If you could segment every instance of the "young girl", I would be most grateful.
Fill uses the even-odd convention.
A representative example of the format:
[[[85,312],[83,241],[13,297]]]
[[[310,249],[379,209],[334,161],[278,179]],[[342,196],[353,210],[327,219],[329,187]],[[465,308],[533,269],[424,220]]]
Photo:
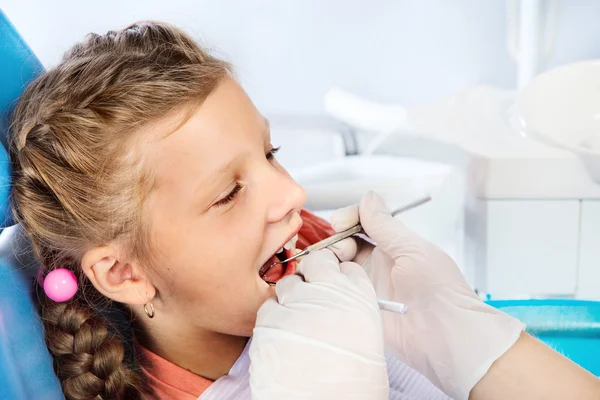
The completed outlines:
[[[10,153],[14,169],[13,209],[28,235],[40,264],[40,298],[47,345],[55,360],[55,368],[67,399],[196,398],[211,391],[224,399],[227,385],[247,385],[247,345],[260,305],[275,292],[265,280],[274,282],[294,272],[295,265],[279,266],[263,276],[263,267],[292,252],[297,235],[299,249],[332,233],[327,223],[302,210],[305,193],[276,161],[268,124],[233,77],[228,64],[209,55],[182,32],[166,24],[145,22],[101,36],[93,34],[67,52],[61,63],[38,78],[26,90],[14,111]],[[114,325],[105,318],[107,310],[119,308],[133,324],[135,361],[130,360]],[[420,377],[396,365],[391,373],[401,377],[406,392],[417,391],[425,398],[444,397]],[[56,291],[53,285],[67,282],[74,275],[73,285]],[[225,378],[239,376],[237,382]]]

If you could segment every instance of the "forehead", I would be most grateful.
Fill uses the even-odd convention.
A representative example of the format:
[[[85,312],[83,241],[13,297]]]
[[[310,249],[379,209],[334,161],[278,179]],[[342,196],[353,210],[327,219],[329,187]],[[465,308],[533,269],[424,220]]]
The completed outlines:
[[[162,185],[179,178],[204,174],[227,162],[237,154],[259,144],[262,148],[264,132],[267,128],[267,122],[257,110],[247,95],[238,83],[232,79],[226,77],[206,99],[200,106],[190,111],[183,109],[152,124],[139,136],[141,153],[144,164],[151,166],[156,184]]]

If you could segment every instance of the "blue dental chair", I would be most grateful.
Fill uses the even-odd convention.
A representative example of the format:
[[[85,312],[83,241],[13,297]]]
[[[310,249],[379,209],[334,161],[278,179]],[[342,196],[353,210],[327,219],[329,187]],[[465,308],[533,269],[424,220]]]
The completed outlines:
[[[44,70],[42,66],[0,9],[0,215],[2,232],[0,236],[0,399],[34,399],[55,400],[64,398],[57,378],[54,373],[51,359],[44,342],[42,324],[36,312],[32,296],[33,280],[36,267],[27,251],[28,245],[19,227],[13,225],[9,210],[10,168],[6,150],[8,119],[15,102],[28,82]]]
[[[5,148],[8,131],[8,117],[18,97],[28,82],[44,70],[39,61],[17,33],[0,9],[0,144],[0,217],[2,232],[0,236],[0,399],[27,399],[48,400],[63,399],[60,385],[53,371],[52,360],[44,344],[42,324],[37,314],[32,294],[33,283],[37,267],[30,255],[29,245],[19,226],[13,226],[8,206],[8,199],[10,184],[10,168]],[[490,301],[491,305],[499,308],[529,324],[530,332],[600,377],[600,303],[596,302],[542,300],[538,301]]]

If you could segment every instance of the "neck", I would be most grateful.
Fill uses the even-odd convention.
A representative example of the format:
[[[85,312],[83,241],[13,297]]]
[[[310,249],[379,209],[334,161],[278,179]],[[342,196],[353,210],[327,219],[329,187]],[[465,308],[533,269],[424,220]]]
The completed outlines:
[[[163,358],[204,378],[214,381],[223,376],[228,374],[231,368],[239,357],[247,343],[248,338],[223,334],[218,332],[201,329],[188,329],[180,324],[161,324],[161,328],[151,327],[151,335],[136,335],[138,341],[144,347]]]

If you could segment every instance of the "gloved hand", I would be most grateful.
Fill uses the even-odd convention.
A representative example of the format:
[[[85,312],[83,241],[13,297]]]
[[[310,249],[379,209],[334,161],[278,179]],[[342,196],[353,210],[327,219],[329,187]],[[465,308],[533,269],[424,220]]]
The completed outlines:
[[[312,400],[351,399],[387,400],[389,388],[380,315],[374,289],[361,266],[350,262],[340,264],[335,255],[328,249],[309,254],[298,266],[298,275],[287,276],[276,284],[276,298],[270,298],[259,309],[250,349],[250,383],[252,398],[257,400],[306,399]]]
[[[397,357],[422,374],[447,394],[456,400],[467,399],[471,390],[486,373],[494,361],[504,354],[517,340],[525,327],[520,321],[482,302],[467,283],[459,269],[450,257],[435,246],[411,232],[399,221],[393,218],[381,197],[371,192],[364,197],[359,205],[339,210],[332,216],[332,227],[338,231],[347,229],[360,221],[366,233],[378,244],[374,249],[368,244],[359,249],[362,264],[375,288],[378,298],[405,303],[408,307],[408,312],[402,316],[390,313],[382,313],[383,326],[386,345]],[[339,243],[331,249],[343,259],[351,259],[357,252],[357,244],[351,239]]]

